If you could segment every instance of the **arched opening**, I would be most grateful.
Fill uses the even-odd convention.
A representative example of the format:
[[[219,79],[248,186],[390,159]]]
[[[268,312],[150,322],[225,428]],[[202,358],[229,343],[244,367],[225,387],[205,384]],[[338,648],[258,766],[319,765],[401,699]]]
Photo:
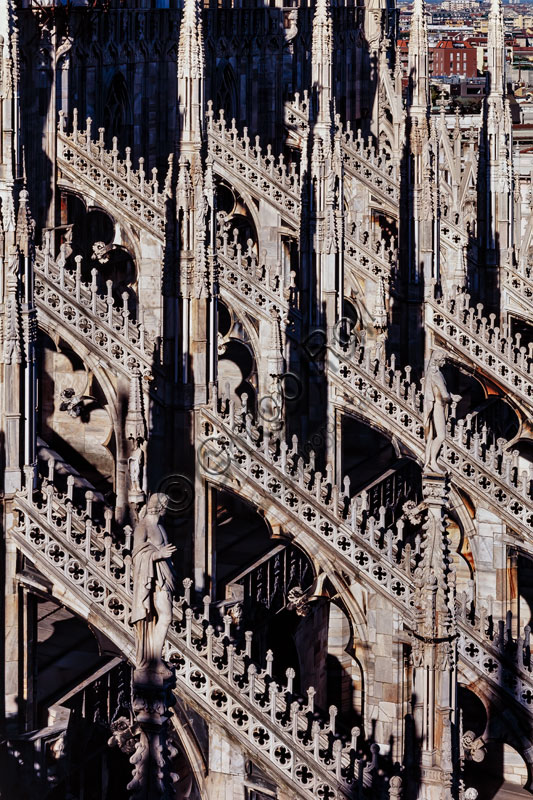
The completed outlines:
[[[477,789],[480,797],[486,798],[486,800],[504,800],[518,798],[531,798],[531,792],[527,789],[529,778],[528,766],[522,755],[508,743],[500,739],[488,739],[485,744],[485,754],[482,762],[467,761],[465,765],[465,784]]]
[[[377,515],[381,506],[385,508],[388,523],[403,514],[403,506],[408,501],[418,503],[421,498],[421,470],[415,462],[400,455],[387,437],[364,423],[349,416],[344,416],[342,420],[342,474],[350,478],[350,494],[354,495],[366,488],[368,496],[368,510],[370,515]]]
[[[257,389],[257,370],[252,348],[245,329],[231,309],[223,302],[219,300],[218,365],[218,376],[219,384],[226,398],[238,403],[244,401],[244,394],[247,398],[247,408],[250,413],[255,414]]]
[[[264,665],[269,649],[274,653],[273,676],[280,682],[285,682],[287,668],[295,670],[294,690],[298,691],[306,685],[325,686],[327,623],[327,608],[322,601],[307,604],[306,595],[315,580],[314,569],[309,559],[301,549],[286,541],[271,539],[269,527],[253,506],[229,492],[215,490],[217,514],[214,536],[216,544],[216,594],[221,611],[229,613],[235,625],[234,636],[242,639],[246,630],[253,630],[252,655],[255,662]],[[309,641],[320,642],[320,647],[309,648]]]
[[[530,467],[533,463],[533,440],[529,439],[520,439],[513,444],[513,450],[518,451],[518,464],[520,473],[524,470],[529,471]]]
[[[39,331],[37,343],[39,354],[39,367],[38,434],[43,442],[59,454],[69,465],[82,474],[97,491],[110,499],[114,489],[115,475],[116,445],[112,421],[107,409],[107,400],[99,383],[80,358],[67,343],[60,339],[55,342],[45,332]]]
[[[516,412],[506,400],[497,394],[487,394],[480,382],[474,377],[462,371],[454,363],[447,363],[441,368],[449,393],[460,395],[461,399],[457,404],[456,415],[457,419],[463,419],[470,416],[472,428],[475,432],[481,432],[484,426],[488,429],[490,438],[489,444],[503,437],[507,442],[516,436],[520,427],[520,421]]]
[[[226,240],[230,246],[235,247],[238,243],[244,252],[250,246],[255,248],[257,257],[258,237],[255,222],[247,204],[234,187],[230,187],[223,181],[218,181],[216,190],[217,200],[217,235],[221,241]]]
[[[353,641],[352,628],[349,618],[340,606],[332,602],[329,606],[329,616],[327,650],[327,706],[336,705],[343,722],[349,729],[354,725],[361,723],[360,711],[362,707],[362,678],[360,666],[353,657]]]
[[[269,528],[256,509],[244,500],[229,492],[215,490],[217,515],[215,528],[216,556],[215,577],[218,597],[221,601],[225,596],[225,588],[228,583],[234,583],[236,578],[245,568],[254,563],[268,552],[272,546]]]
[[[69,271],[75,270],[75,256],[82,255],[81,270],[82,280],[90,284],[93,278],[92,272],[96,269],[96,279],[97,291],[102,295],[108,295],[107,283],[111,280],[113,301],[119,308],[123,308],[125,302],[131,317],[136,320],[137,306],[137,298],[136,291],[137,277],[134,259],[125,247],[114,245],[115,228],[114,223],[108,214],[97,208],[87,209],[79,198],[68,192],[63,192],[61,196],[61,217],[63,224],[56,229],[52,255]]]
[[[500,709],[491,702],[488,708],[476,694],[465,686],[460,684],[458,695],[459,706],[462,719],[465,785],[477,789],[479,797],[489,800],[501,800],[518,797],[531,797],[531,793],[526,788],[529,784],[529,768],[520,751],[521,742],[529,742],[528,724],[522,726],[519,719],[514,716],[511,708],[505,706]]]

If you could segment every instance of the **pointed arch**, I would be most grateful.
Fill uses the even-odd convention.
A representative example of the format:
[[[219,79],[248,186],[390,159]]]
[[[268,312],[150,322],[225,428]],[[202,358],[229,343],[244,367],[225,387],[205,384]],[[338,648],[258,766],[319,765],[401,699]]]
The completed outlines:
[[[237,117],[238,109],[237,84],[233,69],[229,63],[225,60],[219,63],[218,69],[216,97],[216,110],[223,109],[225,113],[226,119],[230,120]]]
[[[107,147],[111,147],[113,136],[117,137],[119,147],[124,147],[131,143],[132,119],[132,109],[125,76],[119,70],[112,78],[107,91],[103,112],[103,124],[105,129],[106,143]]]

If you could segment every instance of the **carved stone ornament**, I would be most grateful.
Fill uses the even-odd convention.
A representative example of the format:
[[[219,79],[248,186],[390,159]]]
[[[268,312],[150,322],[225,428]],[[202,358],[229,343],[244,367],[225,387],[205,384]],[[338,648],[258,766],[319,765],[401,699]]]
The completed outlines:
[[[111,723],[110,727],[112,734],[108,740],[108,746],[114,747],[118,746],[121,751],[128,755],[132,755],[136,748],[138,731],[136,726],[128,717],[122,716]]]
[[[463,734],[461,742],[462,746],[464,749],[466,759],[479,763],[484,760],[486,753],[485,743],[482,737],[476,737],[475,733],[471,731],[468,731]]]

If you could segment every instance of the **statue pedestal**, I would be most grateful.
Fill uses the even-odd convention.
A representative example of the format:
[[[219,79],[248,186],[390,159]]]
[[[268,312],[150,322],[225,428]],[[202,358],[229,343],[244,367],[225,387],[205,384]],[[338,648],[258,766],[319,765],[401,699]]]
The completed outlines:
[[[133,686],[139,689],[162,689],[168,686],[171,690],[175,685],[175,680],[174,675],[171,670],[167,668],[162,661],[160,665],[153,667],[139,668],[135,669],[133,677]]]
[[[174,701],[172,690],[175,686],[175,676],[168,670],[170,677],[160,669],[134,670],[132,681],[132,707],[138,730],[138,738],[134,752],[129,760],[133,767],[133,777],[127,788],[130,793],[131,800],[169,800],[174,797],[173,783],[178,779],[170,770],[170,764],[177,752],[173,745],[168,741],[167,724]]]

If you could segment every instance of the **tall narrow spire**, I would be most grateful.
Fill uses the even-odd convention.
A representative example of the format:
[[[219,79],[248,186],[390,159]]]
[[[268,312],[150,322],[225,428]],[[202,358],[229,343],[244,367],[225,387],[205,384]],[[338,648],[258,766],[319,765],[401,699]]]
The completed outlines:
[[[320,126],[331,126],[333,112],[332,105],[332,60],[333,32],[329,0],[317,0],[313,22],[312,45],[312,83],[316,99],[316,123]]]
[[[19,111],[18,94],[18,65],[19,61],[18,46],[18,29],[13,0],[0,4],[0,72],[2,76],[3,92],[0,101],[2,108],[0,115],[0,134],[3,144],[0,150],[0,193],[2,188],[7,189],[10,193],[14,180],[18,175],[20,150],[18,116]]]
[[[410,91],[410,111],[411,115],[418,113],[426,113],[429,102],[429,58],[428,47],[427,16],[425,0],[414,0],[411,22],[411,29],[409,41],[408,60]]]
[[[491,0],[488,22],[487,61],[489,80],[489,90],[491,95],[496,96],[501,96],[505,94],[505,49],[504,26],[502,7],[501,0]]]
[[[185,0],[179,38],[177,71],[178,75],[178,99],[180,118],[180,153],[199,149],[202,141],[204,113],[204,85],[205,69],[203,35],[201,11],[199,0]]]

